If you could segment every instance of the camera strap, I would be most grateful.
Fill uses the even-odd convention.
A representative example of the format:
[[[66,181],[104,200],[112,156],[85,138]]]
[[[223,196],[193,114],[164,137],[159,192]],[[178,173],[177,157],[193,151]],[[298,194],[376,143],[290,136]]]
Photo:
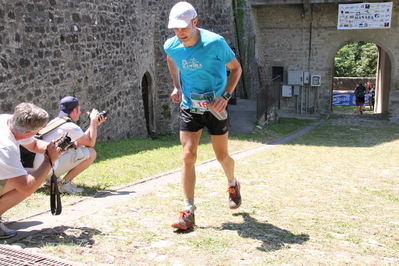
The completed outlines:
[[[53,174],[52,174],[50,182],[50,208],[52,215],[57,215],[61,214],[62,210],[62,206],[60,194],[58,188],[57,177],[54,170],[53,165],[50,159],[50,162],[52,169]]]
[[[51,176],[50,195],[50,207],[52,214],[53,215],[57,215],[61,214],[62,210],[62,205],[59,191],[58,189],[57,178],[54,173],[54,169],[53,171],[53,175]]]
[[[61,125],[67,122],[72,122],[71,118],[67,117],[62,117],[64,118],[59,118],[53,122],[54,123],[49,124],[38,132],[38,135],[41,136],[42,136],[50,132]]]
[[[62,206],[61,199],[58,187],[57,177],[55,174],[54,167],[53,169],[53,165],[51,162],[51,167],[53,173],[50,180],[50,208],[52,215],[57,215],[61,214],[62,210]],[[39,132],[38,134],[42,136],[43,135],[53,130],[59,126],[67,122],[71,122],[72,120],[68,117],[63,117],[48,125]]]

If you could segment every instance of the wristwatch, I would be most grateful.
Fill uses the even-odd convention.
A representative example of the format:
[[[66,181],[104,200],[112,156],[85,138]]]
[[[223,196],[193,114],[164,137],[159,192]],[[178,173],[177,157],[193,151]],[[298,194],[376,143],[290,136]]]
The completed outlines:
[[[222,95],[222,96],[225,100],[229,101],[231,97],[231,94],[229,93],[230,92],[224,91]]]

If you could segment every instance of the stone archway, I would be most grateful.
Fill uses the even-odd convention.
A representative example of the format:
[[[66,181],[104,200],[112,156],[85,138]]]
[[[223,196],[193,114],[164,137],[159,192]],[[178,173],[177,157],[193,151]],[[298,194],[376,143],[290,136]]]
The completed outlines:
[[[388,112],[389,108],[389,98],[391,82],[391,72],[392,66],[391,61],[386,51],[379,46],[378,47],[379,53],[377,71],[376,87],[377,87],[375,104],[375,108],[377,113],[384,113]]]
[[[383,48],[383,44],[380,43],[373,40],[355,40],[352,42],[360,41],[364,41],[371,42],[377,45],[378,51],[378,61],[376,75],[376,83],[375,81],[376,89],[376,93],[375,106],[374,113],[387,113],[389,110],[389,102],[392,73],[392,63],[391,59],[392,55],[390,57],[389,51]],[[335,56],[338,51],[344,46],[349,43],[346,42],[340,45],[336,51],[331,53],[328,60],[332,66],[331,80],[331,84],[333,83],[334,61]],[[331,98],[332,96],[332,92],[333,86],[331,86]],[[331,102],[331,109],[332,107],[332,100]]]
[[[154,111],[153,104],[152,79],[150,74],[148,71],[143,75],[141,83],[143,105],[145,118],[146,122],[147,135],[150,136],[155,130],[154,114],[153,109]]]

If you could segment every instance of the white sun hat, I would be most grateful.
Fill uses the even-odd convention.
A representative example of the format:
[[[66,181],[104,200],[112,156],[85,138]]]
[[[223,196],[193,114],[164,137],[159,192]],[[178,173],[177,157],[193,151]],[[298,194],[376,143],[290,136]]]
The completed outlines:
[[[186,28],[190,24],[191,20],[197,17],[197,15],[196,11],[190,3],[182,1],[174,5],[170,12],[169,19],[168,28]]]

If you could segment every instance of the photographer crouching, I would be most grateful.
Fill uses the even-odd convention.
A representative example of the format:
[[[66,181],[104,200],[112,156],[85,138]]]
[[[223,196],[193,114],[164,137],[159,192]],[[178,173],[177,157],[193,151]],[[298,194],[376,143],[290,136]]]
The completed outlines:
[[[76,176],[88,168],[94,161],[96,157],[96,152],[94,147],[97,137],[97,127],[107,120],[105,111],[101,113],[94,108],[89,114],[90,124],[88,128],[85,132],[74,122],[78,121],[81,115],[81,107],[78,99],[71,96],[67,96],[60,100],[60,111],[58,117],[49,122],[48,125],[56,122],[61,119],[64,119],[65,123],[63,123],[47,134],[44,135],[42,139],[48,141],[55,139],[62,134],[64,134],[64,141],[69,145],[66,145],[66,151],[62,153],[59,159],[54,163],[54,174],[58,177],[57,181],[60,192],[70,194],[81,193],[85,190],[77,187],[72,181]],[[36,169],[40,165],[44,158],[42,154],[36,154],[33,165],[33,169],[28,169],[28,172]],[[49,171],[46,180],[46,185],[50,186],[50,179],[53,171]],[[63,178],[60,177],[65,174]]]
[[[14,114],[1,114],[0,117],[0,239],[10,238],[16,235],[17,231],[7,228],[2,217],[4,213],[18,204],[35,192],[41,186],[45,179],[47,174],[51,169],[52,163],[60,157],[61,153],[60,148],[55,145],[54,141],[48,143],[32,137],[48,123],[48,113],[44,110],[33,104],[29,103],[21,103],[15,107]],[[44,154],[42,161],[35,171],[28,173],[24,168],[20,160],[20,144],[32,152]]]

